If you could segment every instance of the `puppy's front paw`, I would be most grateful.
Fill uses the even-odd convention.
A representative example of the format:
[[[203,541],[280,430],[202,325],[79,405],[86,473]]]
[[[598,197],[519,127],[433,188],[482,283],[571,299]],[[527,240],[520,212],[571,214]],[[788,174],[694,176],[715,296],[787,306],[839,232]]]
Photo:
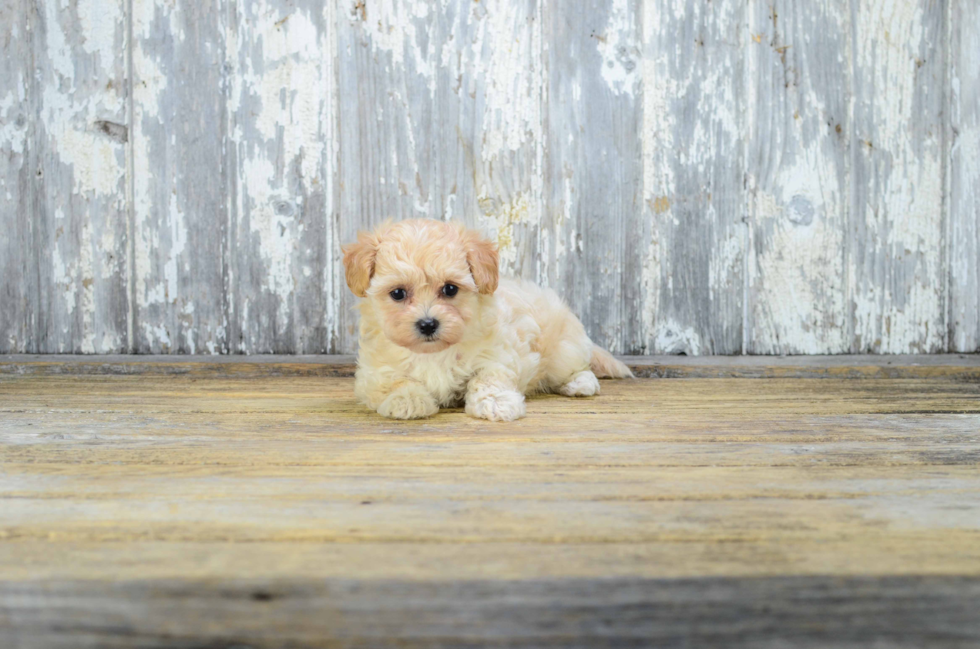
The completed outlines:
[[[524,396],[519,392],[512,390],[491,391],[487,390],[481,390],[467,394],[465,410],[470,416],[495,421],[513,421],[524,416],[526,412]]]
[[[599,381],[593,372],[588,370],[579,372],[572,376],[570,380],[562,386],[559,390],[562,395],[573,397],[585,397],[599,394],[600,390]]]
[[[386,418],[401,419],[416,419],[428,417],[438,412],[438,405],[432,395],[421,388],[414,388],[404,387],[394,391],[386,397],[378,407],[377,412]]]

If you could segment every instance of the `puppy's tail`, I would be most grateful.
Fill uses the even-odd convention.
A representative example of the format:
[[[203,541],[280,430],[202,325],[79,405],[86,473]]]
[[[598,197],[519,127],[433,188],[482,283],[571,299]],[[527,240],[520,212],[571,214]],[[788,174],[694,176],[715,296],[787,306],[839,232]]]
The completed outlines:
[[[629,368],[623,363],[615,358],[607,351],[596,345],[593,345],[590,364],[592,372],[599,378],[633,378],[633,374]]]

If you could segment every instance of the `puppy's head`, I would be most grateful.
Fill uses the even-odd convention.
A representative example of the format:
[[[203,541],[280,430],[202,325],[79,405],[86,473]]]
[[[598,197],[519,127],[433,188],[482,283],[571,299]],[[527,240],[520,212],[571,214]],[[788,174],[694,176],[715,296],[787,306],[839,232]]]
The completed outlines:
[[[496,290],[498,281],[498,256],[494,245],[475,232],[457,224],[431,220],[411,220],[385,224],[371,233],[360,233],[358,241],[344,247],[344,264],[348,286],[355,295],[366,298],[378,316],[384,333],[392,342],[418,353],[439,352],[460,341],[468,324],[480,307],[479,294],[490,295]]]

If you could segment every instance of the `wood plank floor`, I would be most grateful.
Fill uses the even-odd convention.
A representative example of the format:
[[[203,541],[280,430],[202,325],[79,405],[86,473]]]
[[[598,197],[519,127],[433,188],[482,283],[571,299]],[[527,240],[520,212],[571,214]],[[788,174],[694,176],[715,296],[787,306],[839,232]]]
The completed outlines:
[[[270,367],[261,372],[196,371],[101,374],[0,368],[0,647],[446,647],[469,646],[885,647],[980,646],[980,393],[969,361],[891,378],[779,378],[604,381],[602,394],[594,399],[533,398],[526,419],[507,425],[474,420],[453,409],[419,423],[383,420],[352,401],[352,379]]]

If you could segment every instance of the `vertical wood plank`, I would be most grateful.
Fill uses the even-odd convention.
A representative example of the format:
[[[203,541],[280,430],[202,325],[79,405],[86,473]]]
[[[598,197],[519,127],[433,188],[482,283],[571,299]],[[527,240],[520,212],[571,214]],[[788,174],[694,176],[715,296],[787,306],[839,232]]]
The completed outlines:
[[[4,60],[0,65],[0,228],[0,351],[77,352],[352,352],[356,322],[340,268],[339,245],[386,218],[461,218],[498,239],[505,271],[550,284],[566,297],[599,344],[633,353],[792,353],[977,351],[980,347],[980,93],[980,10],[963,0],[773,1],[597,0],[575,12],[554,1],[500,0],[438,4],[417,0],[335,3],[214,0],[190,4],[131,0],[104,3],[0,0]],[[125,94],[132,64],[132,116]],[[129,60],[128,20],[134,36]]]
[[[127,350],[128,289],[125,268],[127,243],[126,158],[127,123],[126,84],[127,19],[124,0],[61,2],[57,0],[35,1],[33,53],[37,113],[33,146],[39,159],[34,188],[35,249],[39,257],[39,303],[35,305],[37,323],[35,348],[40,352],[109,353]]]
[[[897,2],[885,0],[854,1],[853,137],[851,144],[852,180],[849,244],[849,288],[854,329],[851,351],[859,353],[933,353],[944,349],[947,332],[944,299],[946,282],[943,243],[943,142],[942,123],[944,75],[944,3],[928,0]]]
[[[644,334],[639,314],[639,296],[631,284],[638,276],[645,250],[640,207],[643,163],[640,138],[641,110],[640,89],[642,49],[639,0],[593,0],[571,12],[563,2],[550,2],[546,4],[547,100],[547,143],[544,174],[547,219],[542,231],[544,266],[541,278],[567,300],[597,344],[617,352],[642,350]]]
[[[354,240],[357,230],[370,228],[389,218],[456,218],[483,230],[498,241],[504,273],[532,278],[537,276],[537,234],[541,208],[541,98],[543,79],[540,59],[541,35],[540,8],[534,0],[498,0],[437,4],[422,0],[386,0],[376,3],[346,2],[338,18],[340,123],[341,216],[338,228],[339,244]],[[342,286],[337,329],[338,351],[353,352],[357,338],[353,296]],[[334,262],[339,275],[339,255]]]
[[[850,43],[850,6],[848,0],[756,0],[750,3],[747,50],[747,175],[750,227],[749,231],[746,354],[845,354],[850,344],[846,299],[845,238],[847,221]]]
[[[641,282],[644,295],[643,319],[648,328],[646,353],[731,354],[742,351],[745,262],[743,111],[744,107],[742,45],[746,3],[736,0],[690,3],[685,0],[644,0],[643,108],[644,216],[651,224]]]
[[[980,351],[980,5],[969,0],[955,0],[950,3],[949,24],[950,131],[947,135],[949,150],[949,217],[950,351],[970,353]]]
[[[235,161],[233,318],[236,332],[232,350],[247,353],[321,353],[333,349],[328,303],[336,299],[331,284],[335,197],[334,90],[334,54],[336,46],[334,4],[311,0],[288,3],[270,0],[235,4],[230,51],[233,78],[231,86],[231,147]]]
[[[32,55],[31,4],[22,0],[1,0],[0,5],[0,126],[0,236],[0,353],[18,353],[38,351],[33,316],[37,301],[37,258],[32,238],[37,224],[34,215],[33,203],[32,126]]]
[[[132,118],[133,274],[134,349],[141,353],[215,353],[227,350],[225,233],[228,220],[226,197],[228,186],[224,158],[226,116],[224,82],[224,31],[221,2],[213,0],[191,3],[161,3],[150,0],[133,0],[133,113]]]

